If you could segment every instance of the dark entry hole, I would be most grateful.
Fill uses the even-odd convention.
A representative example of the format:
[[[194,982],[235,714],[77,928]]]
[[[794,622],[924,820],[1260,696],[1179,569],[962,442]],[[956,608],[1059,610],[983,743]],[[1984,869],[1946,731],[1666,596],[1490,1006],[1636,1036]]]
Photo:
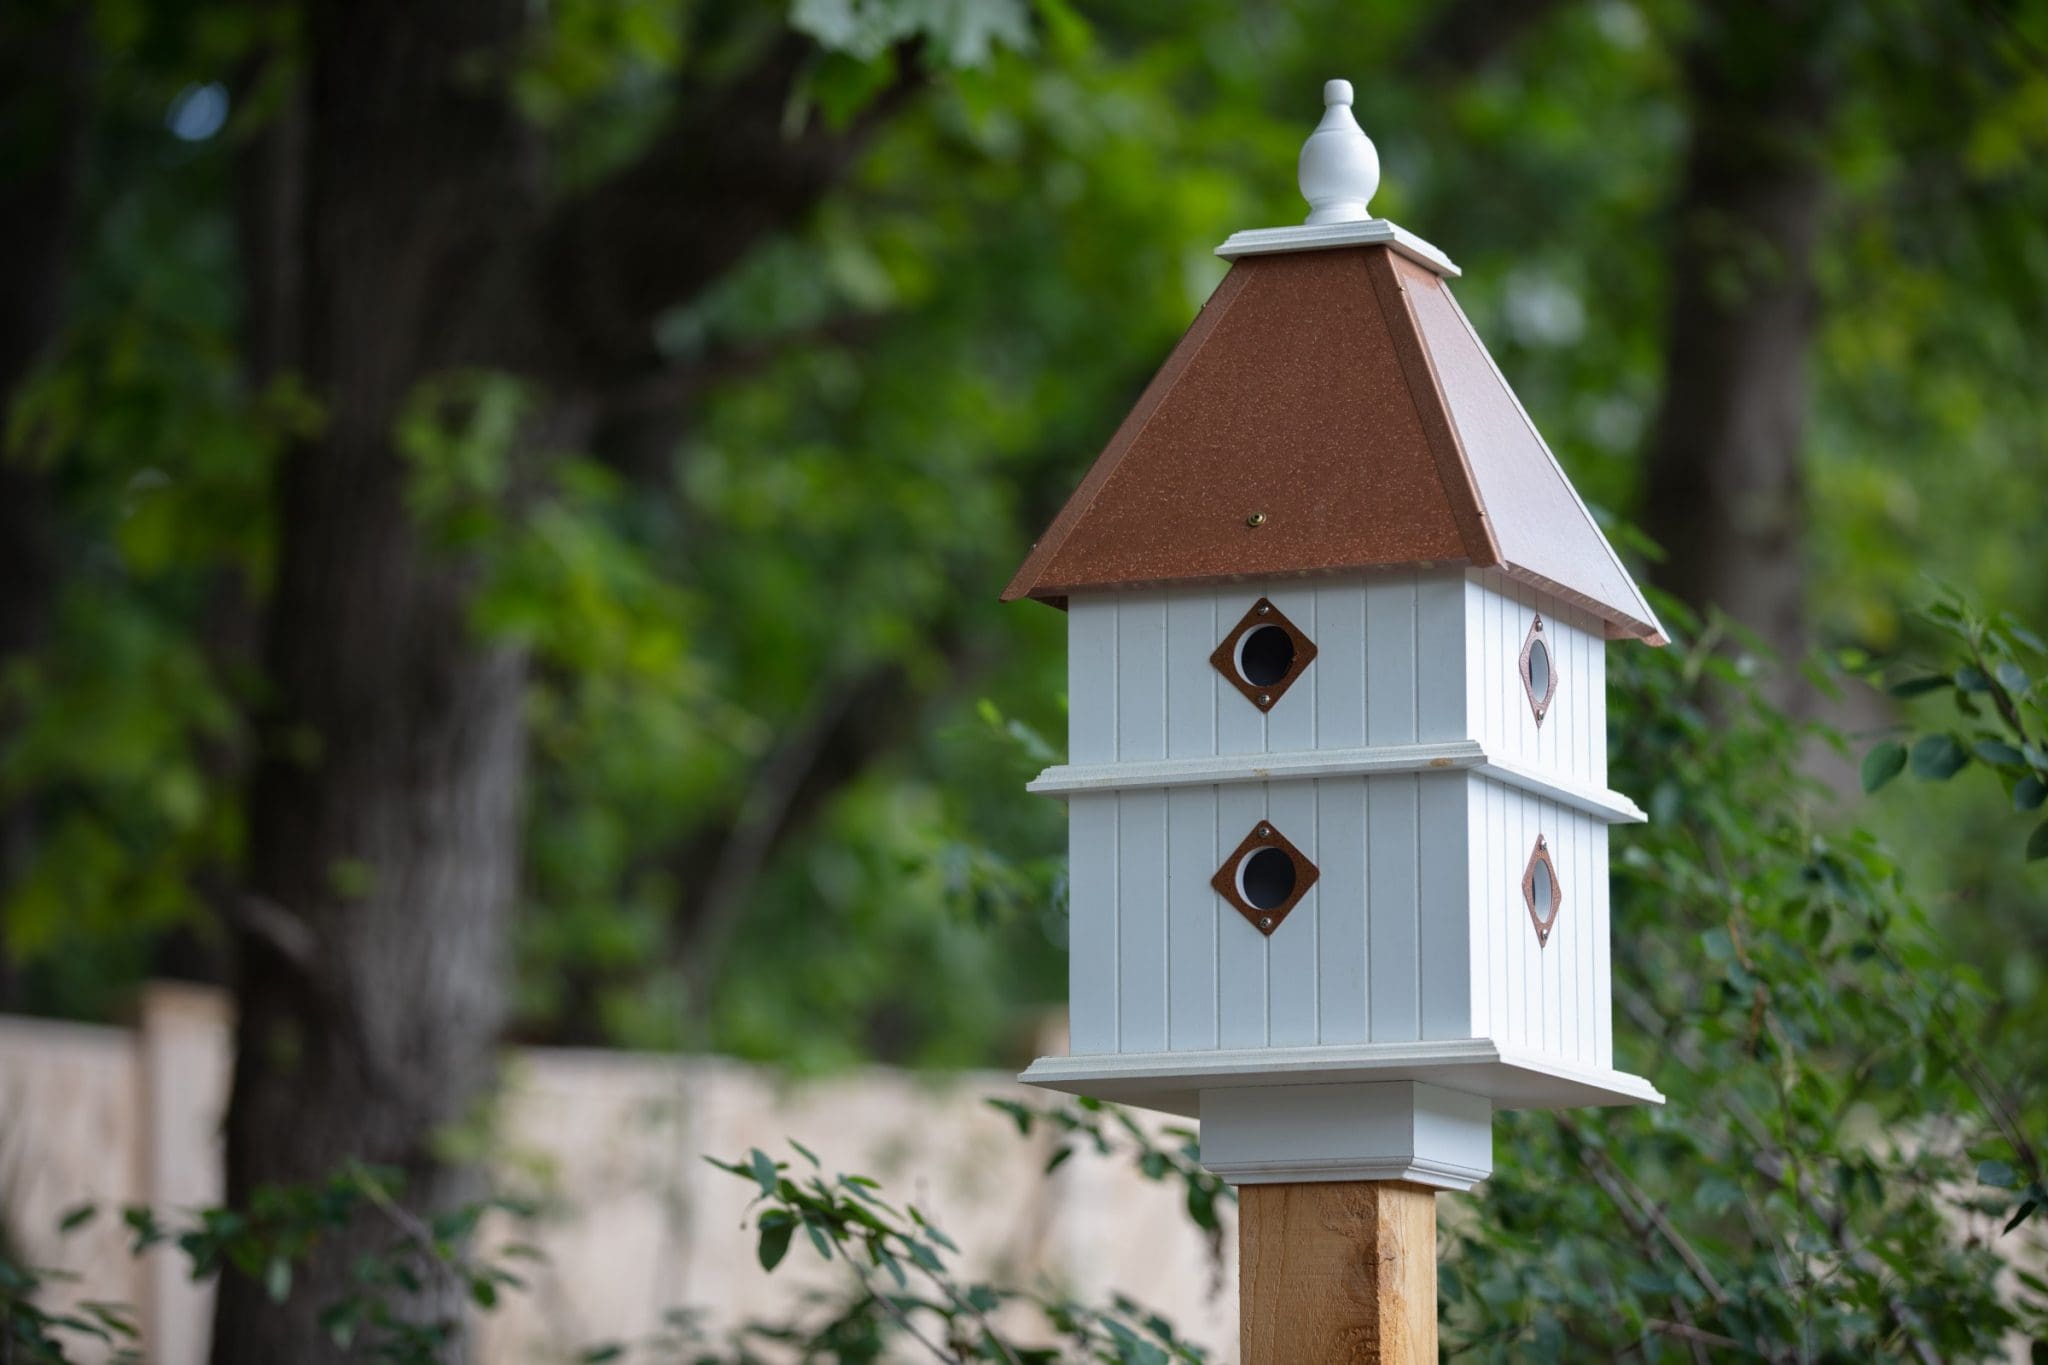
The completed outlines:
[[[1259,687],[1273,686],[1287,675],[1295,659],[1294,643],[1288,632],[1277,625],[1260,625],[1246,633],[1240,642],[1238,660],[1240,672],[1247,682]]]
[[[1529,687],[1534,698],[1540,703],[1548,700],[1551,684],[1551,674],[1549,653],[1544,641],[1538,640],[1531,645],[1529,657]]]
[[[1281,905],[1292,895],[1297,881],[1297,873],[1292,859],[1280,848],[1266,847],[1255,850],[1246,857],[1241,866],[1240,883],[1243,898],[1256,909],[1269,910]]]

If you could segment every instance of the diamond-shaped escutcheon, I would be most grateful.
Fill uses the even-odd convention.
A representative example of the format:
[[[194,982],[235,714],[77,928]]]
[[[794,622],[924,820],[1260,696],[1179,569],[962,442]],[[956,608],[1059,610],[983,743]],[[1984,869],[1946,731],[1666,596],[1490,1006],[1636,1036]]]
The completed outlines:
[[[1519,673],[1536,723],[1539,728],[1555,696],[1559,683],[1556,659],[1550,647],[1542,617],[1538,614],[1532,621],[1519,657]]]
[[[1522,880],[1522,892],[1528,912],[1541,946],[1545,946],[1555,924],[1562,904],[1561,886],[1545,838],[1539,834]]]
[[[1316,656],[1316,645],[1267,598],[1261,597],[1228,633],[1210,656],[1212,665],[1253,705],[1268,712],[1305,672]]]
[[[1318,879],[1319,872],[1313,863],[1268,821],[1260,821],[1212,876],[1212,887],[1261,933],[1270,936]]]

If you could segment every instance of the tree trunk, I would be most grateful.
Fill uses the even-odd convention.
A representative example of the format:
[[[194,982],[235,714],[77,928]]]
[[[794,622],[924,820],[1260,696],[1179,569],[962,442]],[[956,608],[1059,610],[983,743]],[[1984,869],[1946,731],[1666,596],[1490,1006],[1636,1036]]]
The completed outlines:
[[[58,333],[71,274],[78,203],[86,165],[91,86],[88,13],[81,7],[43,0],[0,11],[0,661],[36,649],[45,636],[58,576],[54,502],[46,475],[9,457],[4,446],[15,396]],[[5,895],[27,863],[36,838],[36,812],[32,800],[0,801],[0,897]],[[14,1002],[15,972],[0,915],[0,1009]],[[0,739],[19,720],[0,707]]]
[[[240,1207],[263,1185],[319,1182],[353,1159],[406,1171],[403,1207],[417,1214],[460,1202],[474,1191],[470,1173],[439,1158],[436,1133],[470,1116],[488,1088],[503,1015],[508,921],[516,888],[525,662],[518,650],[479,639],[468,622],[471,571],[416,523],[407,506],[407,467],[392,442],[396,416],[419,380],[460,367],[510,363],[522,336],[521,255],[534,223],[526,136],[492,82],[475,75],[511,53],[527,8],[520,0],[431,5],[387,1],[317,7],[310,35],[297,343],[271,338],[266,346],[298,355],[327,412],[321,436],[289,455],[279,487],[279,568],[265,636],[273,698],[249,803],[249,899],[239,921],[237,1064],[227,1125],[228,1197]],[[360,1256],[402,1241],[398,1221],[368,1214],[325,1245],[286,1303],[273,1306],[259,1284],[231,1272],[221,1282],[213,1352],[218,1363],[340,1360],[317,1323]],[[424,1321],[458,1313],[461,1286],[431,1282],[405,1310]]]
[[[1801,454],[1807,401],[1807,360],[1819,318],[1812,261],[1827,185],[1821,145],[1831,105],[1827,76],[1832,5],[1796,6],[1765,0],[1700,7],[1700,26],[1685,63],[1693,123],[1669,249],[1670,296],[1663,395],[1649,449],[1642,524],[1668,554],[1656,575],[1662,585],[1695,607],[1719,607],[1794,663],[1807,647],[1802,549],[1805,515]]]

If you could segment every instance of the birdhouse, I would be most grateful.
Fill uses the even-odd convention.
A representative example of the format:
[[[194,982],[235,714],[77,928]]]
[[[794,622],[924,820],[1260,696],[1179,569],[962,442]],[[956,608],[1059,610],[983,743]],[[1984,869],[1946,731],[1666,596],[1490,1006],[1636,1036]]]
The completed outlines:
[[[1029,785],[1066,803],[1070,829],[1070,1051],[1029,1068],[1029,1083],[1201,1119],[1203,1161],[1231,1182],[1399,1179],[1461,1189],[1491,1173],[1491,1110],[1662,1102],[1649,1082],[1613,1069],[1608,829],[1644,814],[1607,784],[1604,652],[1609,640],[1664,641],[1656,618],[1452,295],[1458,268],[1437,248],[1369,212],[1378,158],[1350,112],[1351,86],[1335,80],[1299,163],[1306,224],[1236,233],[1218,249],[1230,270],[1005,591],[1065,608],[1068,624],[1069,757]]]

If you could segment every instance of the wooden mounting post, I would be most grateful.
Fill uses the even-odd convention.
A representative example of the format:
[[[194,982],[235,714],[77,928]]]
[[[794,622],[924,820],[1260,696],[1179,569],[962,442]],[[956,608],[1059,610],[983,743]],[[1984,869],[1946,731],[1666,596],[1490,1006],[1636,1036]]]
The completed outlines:
[[[1405,1181],[1348,1181],[1239,1186],[1240,1354],[1242,1365],[1301,1365],[1306,1362],[1428,1363],[1437,1360],[1436,1189]]]

